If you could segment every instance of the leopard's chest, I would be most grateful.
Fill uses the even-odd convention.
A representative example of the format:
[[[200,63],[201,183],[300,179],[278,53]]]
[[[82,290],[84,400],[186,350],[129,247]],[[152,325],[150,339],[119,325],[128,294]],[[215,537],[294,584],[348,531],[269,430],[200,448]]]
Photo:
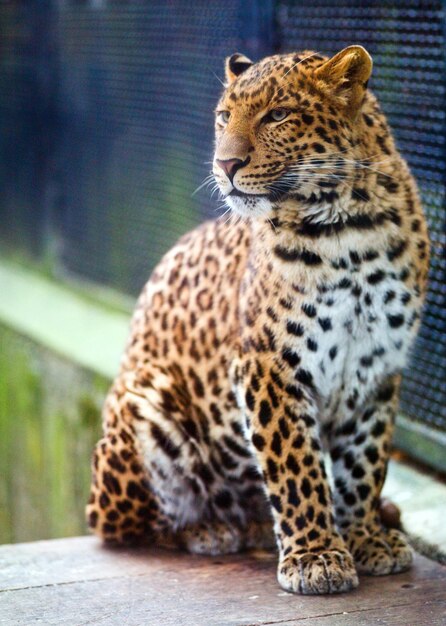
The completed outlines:
[[[299,366],[311,374],[312,383],[320,399],[321,417],[322,421],[348,419],[360,411],[387,377],[402,370],[407,360],[407,354],[413,338],[419,313],[418,299],[404,283],[393,269],[389,267],[362,272],[340,274],[335,283],[317,293],[311,307],[306,306],[296,314],[296,320],[304,323],[305,333],[296,349],[302,357]]]

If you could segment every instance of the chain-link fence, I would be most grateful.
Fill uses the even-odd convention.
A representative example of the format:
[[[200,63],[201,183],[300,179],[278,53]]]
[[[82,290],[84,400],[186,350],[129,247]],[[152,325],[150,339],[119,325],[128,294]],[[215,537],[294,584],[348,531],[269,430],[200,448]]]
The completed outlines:
[[[74,1],[0,3],[0,237],[7,249],[30,254],[43,264],[136,295],[156,261],[177,237],[204,218],[218,215],[218,204],[205,189],[192,195],[208,173],[212,156],[213,110],[220,91],[224,57],[238,50],[256,59],[271,52],[314,49],[330,54],[353,42],[365,45],[374,56],[375,68],[371,88],[376,92],[394,130],[397,142],[418,180],[430,226],[433,253],[429,292],[423,323],[404,382],[402,409],[412,418],[446,431],[446,360],[445,259],[445,80],[445,2],[412,0],[406,2],[337,0],[292,1],[226,0],[185,2],[180,0],[120,3],[106,0]]]

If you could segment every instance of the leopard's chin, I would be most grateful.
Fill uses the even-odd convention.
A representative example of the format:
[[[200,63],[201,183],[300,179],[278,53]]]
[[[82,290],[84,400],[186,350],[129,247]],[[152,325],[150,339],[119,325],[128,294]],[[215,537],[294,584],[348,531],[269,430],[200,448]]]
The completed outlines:
[[[240,192],[236,193],[232,193],[226,196],[225,199],[226,203],[235,214],[245,218],[262,217],[268,215],[272,210],[272,204],[266,195],[260,195],[244,194]]]

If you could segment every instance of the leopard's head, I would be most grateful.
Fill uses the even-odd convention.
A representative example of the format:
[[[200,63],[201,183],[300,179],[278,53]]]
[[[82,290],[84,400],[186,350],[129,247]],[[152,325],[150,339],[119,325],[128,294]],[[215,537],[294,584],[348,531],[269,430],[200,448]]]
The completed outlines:
[[[215,123],[216,143],[212,172],[227,203],[235,212],[244,216],[264,215],[288,200],[317,203],[334,198],[350,185],[354,175],[358,140],[358,126],[365,124],[360,112],[367,97],[367,84],[372,68],[372,58],[362,46],[350,46],[329,59],[316,53],[308,52],[268,57],[257,63],[240,54],[234,54],[226,60],[226,88],[217,106]]]

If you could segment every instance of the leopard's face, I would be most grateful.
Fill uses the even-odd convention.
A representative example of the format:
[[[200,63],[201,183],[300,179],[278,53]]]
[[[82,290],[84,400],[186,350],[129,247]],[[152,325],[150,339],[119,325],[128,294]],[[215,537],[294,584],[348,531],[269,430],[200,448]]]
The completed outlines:
[[[355,123],[365,92],[367,76],[371,69],[370,56],[361,48],[352,46],[328,61],[317,54],[308,52],[269,57],[254,65],[243,55],[234,55],[227,60],[226,75],[228,85],[217,106],[215,123],[216,145],[212,172],[229,207],[239,214],[252,217],[264,215],[288,199],[311,199],[313,204],[320,198],[326,199],[347,189],[354,174]]]

